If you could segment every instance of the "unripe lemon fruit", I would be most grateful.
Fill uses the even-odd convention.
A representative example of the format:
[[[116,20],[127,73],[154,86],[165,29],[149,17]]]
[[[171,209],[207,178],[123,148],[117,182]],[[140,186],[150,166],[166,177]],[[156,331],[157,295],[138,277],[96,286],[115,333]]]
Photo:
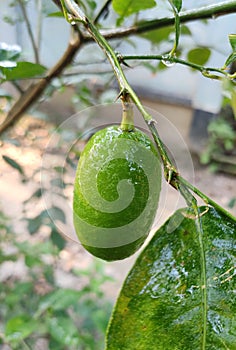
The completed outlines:
[[[157,152],[150,138],[140,130],[124,131],[118,126],[109,126],[93,135],[86,145],[79,159],[74,186],[73,208],[75,229],[79,239],[84,248],[95,256],[108,261],[124,259],[137,251],[143,243],[147,236],[153,223],[158,205],[159,195],[161,188],[161,167]]]

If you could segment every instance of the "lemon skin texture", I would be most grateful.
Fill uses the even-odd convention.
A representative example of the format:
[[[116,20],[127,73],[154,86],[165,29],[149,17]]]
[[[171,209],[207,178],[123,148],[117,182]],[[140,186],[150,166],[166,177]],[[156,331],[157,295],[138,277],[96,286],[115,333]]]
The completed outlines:
[[[124,131],[118,126],[109,126],[93,135],[86,145],[81,155],[78,163],[74,185],[73,208],[73,215],[74,225],[78,238],[85,249],[95,256],[107,261],[120,260],[128,257],[136,252],[144,242],[149,233],[155,217],[161,188],[161,165],[156,149],[148,136],[140,130]]]

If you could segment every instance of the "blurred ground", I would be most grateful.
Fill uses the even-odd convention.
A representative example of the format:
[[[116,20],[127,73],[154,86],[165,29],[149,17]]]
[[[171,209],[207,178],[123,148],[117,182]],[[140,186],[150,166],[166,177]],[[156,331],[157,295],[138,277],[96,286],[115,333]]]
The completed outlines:
[[[27,213],[24,213],[22,203],[29,198],[33,191],[40,187],[41,175],[42,158],[51,133],[56,126],[27,115],[9,132],[10,140],[2,141],[0,145],[0,153],[16,160],[24,169],[27,182],[23,182],[21,175],[0,157],[0,208],[9,217],[16,232],[22,240],[27,239],[26,221],[22,220],[25,216],[32,217],[45,208],[43,201],[38,201],[34,206],[27,206]],[[229,208],[230,200],[236,196],[235,189],[235,177],[222,173],[212,174],[207,168],[200,165],[196,156],[191,154],[192,163],[188,159],[191,148],[191,140],[189,140],[189,132],[192,112],[190,108],[178,106],[168,106],[159,102],[158,106],[147,101],[145,104],[161,113],[171,123],[166,125],[166,120],[164,127],[160,126],[162,136],[171,153],[176,152],[175,157],[181,160],[181,165],[184,176],[194,183],[203,192],[236,216],[236,206]],[[67,246],[60,254],[60,262],[55,272],[59,285],[74,288],[75,282],[69,272],[72,267],[82,268],[89,264],[93,259],[79,244],[69,240]],[[108,283],[103,287],[109,297],[115,300],[123,280],[137,257],[138,253],[132,257],[120,262],[105,263],[106,273],[115,277],[115,282]],[[163,189],[158,212],[155,227],[160,226],[178,208],[184,206],[184,202],[173,189],[166,185],[163,180]],[[1,271],[1,280],[12,274],[25,275],[26,271],[23,263],[16,265],[9,264],[8,269]],[[72,199],[72,185],[67,188],[68,196]],[[72,171],[68,178],[68,182],[73,182],[74,173]],[[46,235],[43,231],[38,233],[38,237]],[[60,154],[56,154],[52,152],[55,157],[64,157]],[[180,133],[177,137],[174,128]],[[188,160],[187,166],[183,163]]]

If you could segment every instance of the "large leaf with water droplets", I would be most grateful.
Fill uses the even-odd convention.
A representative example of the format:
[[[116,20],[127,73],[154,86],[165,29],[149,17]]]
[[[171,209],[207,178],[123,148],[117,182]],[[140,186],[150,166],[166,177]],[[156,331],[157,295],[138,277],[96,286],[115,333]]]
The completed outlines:
[[[137,260],[125,281],[113,313],[107,333],[107,350],[134,350],[191,350],[236,350],[236,277],[235,273],[236,257],[236,219],[229,215],[211,208],[204,213],[206,207],[200,208],[202,215],[198,221],[191,215],[186,215],[187,210],[179,210],[160,228]]]

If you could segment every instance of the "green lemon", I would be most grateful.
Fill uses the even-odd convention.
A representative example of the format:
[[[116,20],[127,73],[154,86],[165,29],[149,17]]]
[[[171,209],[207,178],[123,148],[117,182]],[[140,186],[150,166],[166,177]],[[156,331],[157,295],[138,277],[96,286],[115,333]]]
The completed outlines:
[[[161,188],[161,165],[155,148],[149,137],[144,133],[137,129],[130,131],[124,131],[118,126],[109,126],[93,135],[86,145],[80,157],[76,173],[74,188],[73,208],[75,229],[79,239],[84,248],[95,256],[108,261],[124,259],[137,251],[143,243],[147,236],[153,223],[158,205],[159,195]]]

